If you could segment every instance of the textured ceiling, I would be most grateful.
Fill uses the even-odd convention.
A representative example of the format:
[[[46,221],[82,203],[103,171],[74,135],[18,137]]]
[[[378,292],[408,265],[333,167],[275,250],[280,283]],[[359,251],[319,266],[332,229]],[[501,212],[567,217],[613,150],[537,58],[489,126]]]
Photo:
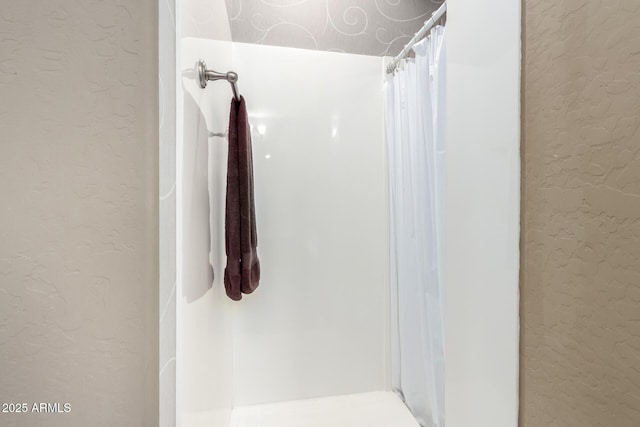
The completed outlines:
[[[439,0],[226,0],[231,26],[232,40],[240,42],[253,43],[380,56],[397,54],[443,1]]]

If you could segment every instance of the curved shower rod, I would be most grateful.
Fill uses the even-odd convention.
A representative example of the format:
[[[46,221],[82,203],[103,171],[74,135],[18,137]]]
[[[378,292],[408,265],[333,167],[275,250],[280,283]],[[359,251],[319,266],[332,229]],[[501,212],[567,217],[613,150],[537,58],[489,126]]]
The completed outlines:
[[[446,0],[432,15],[427,21],[425,21],[423,26],[405,46],[401,52],[387,65],[387,73],[390,74],[394,72],[400,64],[401,60],[407,56],[415,44],[446,14],[447,8]]]
[[[226,80],[230,83],[234,96],[237,101],[240,101],[240,97],[239,92],[237,86],[238,74],[232,71],[225,73],[220,73],[206,68],[206,64],[204,60],[201,59],[196,62],[196,71],[198,76],[198,80],[201,88],[206,88],[208,81]]]

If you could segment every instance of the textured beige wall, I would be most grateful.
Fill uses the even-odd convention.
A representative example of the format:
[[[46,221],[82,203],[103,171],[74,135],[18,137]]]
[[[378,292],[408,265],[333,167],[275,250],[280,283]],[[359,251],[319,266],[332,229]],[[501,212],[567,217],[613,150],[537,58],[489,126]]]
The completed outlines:
[[[524,4],[523,193],[522,266],[521,427],[636,427],[640,425],[640,2],[636,0],[526,0]]]
[[[149,0],[136,1],[33,0],[1,2],[0,15],[0,402],[50,403],[71,403],[70,414],[0,414],[0,426],[156,426],[158,414],[158,293],[157,252],[158,158],[157,1]]]

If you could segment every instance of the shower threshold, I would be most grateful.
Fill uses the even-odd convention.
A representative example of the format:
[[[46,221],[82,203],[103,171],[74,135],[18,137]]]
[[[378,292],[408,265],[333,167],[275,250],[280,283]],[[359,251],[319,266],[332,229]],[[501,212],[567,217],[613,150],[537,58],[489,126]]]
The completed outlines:
[[[231,427],[420,427],[401,400],[393,392],[371,392],[366,393],[316,398],[234,408],[231,418]]]

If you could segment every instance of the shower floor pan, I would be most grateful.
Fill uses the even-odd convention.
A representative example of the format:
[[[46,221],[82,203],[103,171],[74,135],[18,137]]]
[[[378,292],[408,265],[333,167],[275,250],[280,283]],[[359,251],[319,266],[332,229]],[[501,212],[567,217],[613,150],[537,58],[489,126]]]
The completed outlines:
[[[372,392],[367,393],[302,400],[234,408],[231,419],[231,427],[420,427],[401,400],[393,392]]]

